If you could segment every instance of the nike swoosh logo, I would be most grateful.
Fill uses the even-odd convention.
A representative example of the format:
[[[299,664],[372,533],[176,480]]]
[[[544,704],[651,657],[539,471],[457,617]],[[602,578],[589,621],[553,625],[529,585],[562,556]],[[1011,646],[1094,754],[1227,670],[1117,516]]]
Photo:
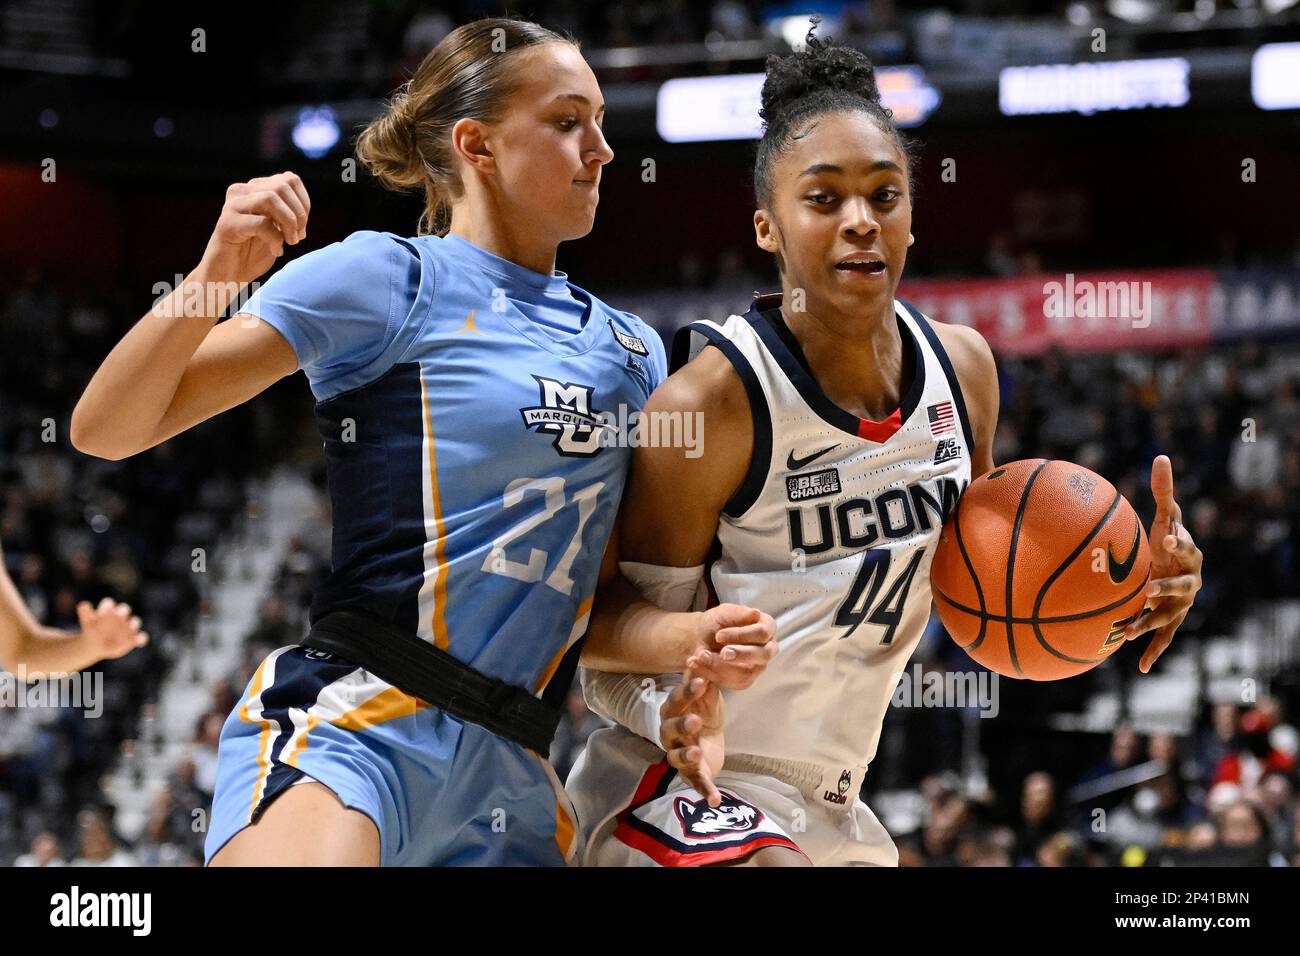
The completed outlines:
[[[803,458],[796,458],[793,449],[789,455],[787,461],[788,470],[794,471],[803,468],[836,448],[840,447],[840,443],[836,443],[812,454]]]
[[[1109,543],[1107,547],[1108,575],[1112,583],[1118,584],[1125,580],[1130,573],[1135,563],[1139,541],[1140,527],[1135,527],[1135,532],[1129,555],[1123,562],[1118,562],[1111,552]]]

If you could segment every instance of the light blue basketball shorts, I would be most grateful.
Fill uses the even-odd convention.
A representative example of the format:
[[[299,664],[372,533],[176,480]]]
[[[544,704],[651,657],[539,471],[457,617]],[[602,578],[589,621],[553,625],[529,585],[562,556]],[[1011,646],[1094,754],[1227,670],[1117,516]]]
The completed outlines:
[[[462,865],[564,865],[576,862],[578,851],[574,811],[550,764],[535,752],[420,701],[363,669],[323,651],[292,645],[274,650],[261,664],[221,731],[217,779],[205,850],[206,862],[239,831],[253,822],[278,795],[297,782],[317,781],[332,790],[347,807],[366,813],[379,829],[382,865],[413,866]]]

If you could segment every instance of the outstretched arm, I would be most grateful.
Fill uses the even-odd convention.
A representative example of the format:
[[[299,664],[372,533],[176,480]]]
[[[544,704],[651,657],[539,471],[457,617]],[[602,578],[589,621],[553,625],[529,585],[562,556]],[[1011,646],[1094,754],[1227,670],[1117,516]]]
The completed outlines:
[[[140,619],[131,615],[131,607],[104,598],[96,608],[84,600],[76,606],[81,630],[72,632],[42,626],[33,617],[7,572],[0,554],[0,669],[18,673],[26,679],[67,673],[83,669],[101,660],[121,657],[131,650],[147,643],[148,635],[140,629]]]

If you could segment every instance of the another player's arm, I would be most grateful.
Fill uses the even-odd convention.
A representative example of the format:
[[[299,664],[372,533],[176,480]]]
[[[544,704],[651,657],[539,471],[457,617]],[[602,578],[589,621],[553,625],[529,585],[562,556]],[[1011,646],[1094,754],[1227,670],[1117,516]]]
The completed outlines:
[[[178,290],[156,304],[115,346],[92,378],[73,411],[70,440],[79,451],[115,461],[139,453],[223,411],[247,401],[298,367],[291,345],[268,324],[239,317],[218,325],[218,319],[248,284],[266,272],[283,253],[285,241],[294,245],[304,237],[311,202],[302,183],[294,173],[284,173],[231,186],[203,257]]]
[[[148,635],[140,629],[140,618],[132,616],[130,606],[104,598],[96,608],[84,600],[76,606],[81,626],[80,631],[68,631],[43,626],[33,617],[7,572],[0,553],[0,669],[22,674],[25,679],[68,673],[85,668],[101,660],[119,657],[147,643]]]
[[[622,673],[655,674],[682,671],[693,664],[698,675],[735,690],[749,686],[776,652],[774,621],[764,611],[727,603],[702,612],[666,611],[645,600],[617,569],[620,559],[667,568],[693,568],[703,563],[714,538],[721,511],[745,477],[753,442],[750,412],[743,386],[724,356],[713,348],[708,350],[664,382],[648,400],[644,414],[700,415],[703,425],[701,454],[692,459],[683,448],[641,446],[636,448],[617,530],[608,544],[581,662],[585,668]]]
[[[997,425],[1000,402],[999,384],[995,359],[991,349],[982,335],[972,327],[935,322],[934,326],[954,366],[966,405],[973,435],[974,447],[972,451],[971,478],[976,479],[995,467],[992,450]]]
[[[693,568],[703,563],[711,546],[723,508],[743,481],[753,449],[752,421],[744,387],[723,355],[715,349],[708,349],[661,385],[648,402],[646,413],[672,412],[703,417],[703,446],[699,457],[686,457],[684,449],[641,447],[636,452],[614,545],[627,559],[660,567]],[[775,623],[764,613],[755,624],[732,630],[762,632],[762,643],[702,648],[687,658],[683,680],[666,693],[662,688],[640,710],[651,709],[646,728],[634,728],[663,747],[670,765],[714,807],[722,800],[714,780],[725,758],[724,709],[719,680],[702,676],[706,666],[723,671],[749,666],[756,675],[776,652]],[[629,594],[627,582],[614,582],[615,555],[606,568],[606,586],[597,598],[587,652],[598,664],[657,654],[679,654],[689,648],[689,640],[672,647],[673,616]],[[636,676],[595,673],[583,689],[627,702],[629,686]],[[706,617],[729,606],[704,611]]]

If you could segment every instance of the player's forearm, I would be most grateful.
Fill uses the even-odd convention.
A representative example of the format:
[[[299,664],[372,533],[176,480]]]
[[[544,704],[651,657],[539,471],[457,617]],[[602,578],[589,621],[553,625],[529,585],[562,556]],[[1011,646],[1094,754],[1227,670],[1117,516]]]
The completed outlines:
[[[158,302],[113,348],[87,386],[71,417],[71,441],[81,452],[116,461],[150,447],[153,434],[171,404],[190,359],[239,292],[243,284],[215,274],[201,263],[173,293]]]
[[[7,660],[0,661],[6,670],[28,679],[71,673],[88,667],[101,659],[89,648],[84,632],[68,631],[41,626],[21,630]]]
[[[622,575],[616,575],[613,581],[599,590],[596,597],[581,659],[582,666],[596,670],[620,673],[656,674],[683,670],[689,657],[702,644],[699,612],[669,612],[645,600]]]

